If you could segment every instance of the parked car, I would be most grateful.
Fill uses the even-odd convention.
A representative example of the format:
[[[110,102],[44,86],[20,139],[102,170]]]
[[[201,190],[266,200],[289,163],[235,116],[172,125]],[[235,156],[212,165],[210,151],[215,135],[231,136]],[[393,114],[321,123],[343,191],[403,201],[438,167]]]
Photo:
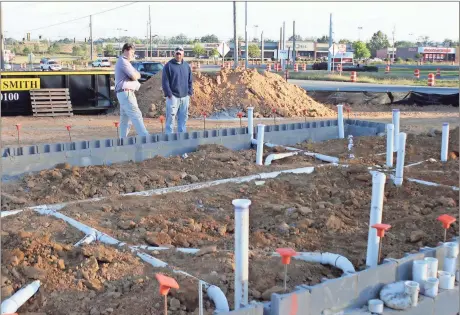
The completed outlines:
[[[111,64],[108,58],[99,58],[92,62],[92,67],[110,67],[111,65]]]
[[[42,71],[48,70],[51,71],[58,71],[62,70],[62,68],[60,64],[57,61],[53,60],[47,60],[42,64],[41,62],[40,67]]]
[[[145,62],[140,62],[134,61],[136,62],[132,62],[133,67],[140,72],[141,76],[141,77],[138,82],[144,82],[146,81],[151,77],[162,71],[163,67],[163,65],[159,62],[149,62],[143,61]]]

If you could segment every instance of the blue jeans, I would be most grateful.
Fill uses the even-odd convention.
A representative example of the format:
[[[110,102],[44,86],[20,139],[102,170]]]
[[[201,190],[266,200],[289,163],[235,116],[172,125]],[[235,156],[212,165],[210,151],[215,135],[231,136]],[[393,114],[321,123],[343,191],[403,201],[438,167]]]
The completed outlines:
[[[188,111],[190,99],[190,96],[180,98],[173,96],[170,98],[166,98],[166,124],[165,128],[167,133],[173,133],[176,117],[177,115],[178,125],[178,132],[186,132],[186,123],[188,119]]]
[[[117,98],[120,104],[120,139],[128,136],[132,123],[138,135],[145,136],[149,134],[144,124],[141,111],[140,111],[138,106],[136,97],[133,91],[129,91],[117,92]]]

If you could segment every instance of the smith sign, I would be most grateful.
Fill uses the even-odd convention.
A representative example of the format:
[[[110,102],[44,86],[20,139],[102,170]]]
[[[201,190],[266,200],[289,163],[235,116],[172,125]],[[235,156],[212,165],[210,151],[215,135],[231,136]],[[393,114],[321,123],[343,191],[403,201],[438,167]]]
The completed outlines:
[[[1,82],[1,91],[26,91],[31,90],[40,89],[40,80],[39,78],[17,79],[8,79],[10,78],[4,79],[2,77]]]

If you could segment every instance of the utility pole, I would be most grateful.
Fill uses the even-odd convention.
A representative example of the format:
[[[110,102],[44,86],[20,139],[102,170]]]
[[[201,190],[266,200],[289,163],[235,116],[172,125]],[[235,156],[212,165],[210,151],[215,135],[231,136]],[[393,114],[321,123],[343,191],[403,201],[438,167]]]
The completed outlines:
[[[282,33],[282,48],[284,51],[286,47],[285,32],[285,22],[283,22]],[[282,61],[282,69],[283,71],[286,70],[286,61],[284,58]]]
[[[330,15],[330,21],[329,38],[329,48],[332,47],[332,32],[333,34],[332,27],[332,12]],[[329,50],[328,55],[328,64],[327,68],[328,72],[331,72],[332,64],[331,62],[333,57],[331,52]]]
[[[152,28],[151,19],[151,15],[150,4],[149,7],[149,35],[150,51],[150,58],[154,57],[153,56],[152,45]]]
[[[282,49],[282,27],[280,27],[280,35],[278,49],[278,61],[281,62],[281,56],[280,52]]]
[[[393,33],[392,31],[393,39],[392,37],[393,41],[393,59],[392,57],[393,61],[394,64],[395,56],[395,26],[394,24]]]
[[[237,27],[237,18],[236,1],[233,1],[233,17],[234,37],[234,54],[233,52],[234,58],[234,68],[235,70],[238,66],[239,61],[238,58],[238,46]],[[224,61],[224,56],[222,56],[222,57]]]
[[[248,69],[248,60],[249,56],[248,41],[247,24],[247,1],[245,1],[245,69]]]
[[[93,41],[92,24],[92,15],[90,15],[90,58],[92,62],[93,60]]]
[[[4,42],[3,25],[3,18],[2,7],[2,3],[0,0],[0,70],[4,70],[5,69],[4,64]]]
[[[296,42],[295,25],[295,21],[293,21],[293,53],[292,51],[293,55],[293,64],[295,67],[296,61]]]
[[[264,46],[263,31],[261,33],[261,63],[263,66],[264,62]]]

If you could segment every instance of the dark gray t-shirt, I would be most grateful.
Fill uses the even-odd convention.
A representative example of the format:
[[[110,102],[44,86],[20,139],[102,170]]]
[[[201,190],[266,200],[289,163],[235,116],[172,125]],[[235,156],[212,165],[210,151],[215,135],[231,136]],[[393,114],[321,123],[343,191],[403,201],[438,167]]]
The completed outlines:
[[[123,89],[123,83],[129,81],[133,81],[132,78],[137,72],[130,62],[124,56],[120,56],[117,61],[115,65],[115,91],[117,92]]]

